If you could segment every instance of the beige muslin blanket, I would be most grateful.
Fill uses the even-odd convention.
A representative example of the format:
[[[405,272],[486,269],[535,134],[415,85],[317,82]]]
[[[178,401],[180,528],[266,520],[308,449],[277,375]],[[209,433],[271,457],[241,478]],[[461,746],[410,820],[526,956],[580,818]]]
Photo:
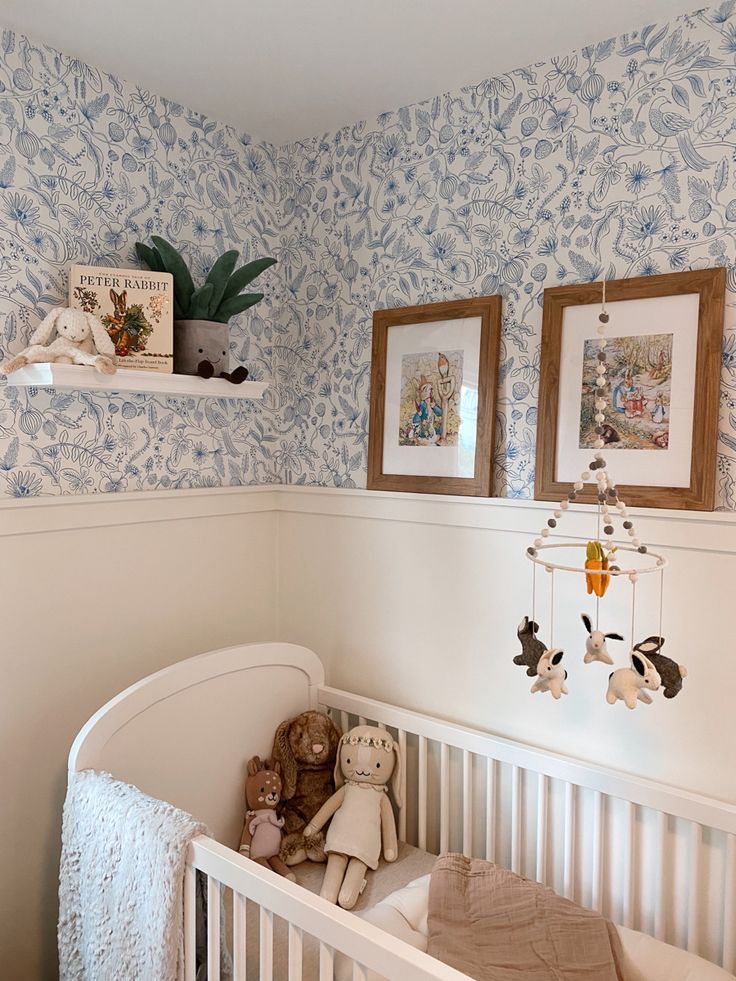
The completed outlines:
[[[621,945],[615,926],[599,914],[558,896],[546,886],[530,881],[485,861],[468,859],[459,855],[447,855],[438,859],[431,876],[428,917],[428,953],[479,981],[624,981]]]

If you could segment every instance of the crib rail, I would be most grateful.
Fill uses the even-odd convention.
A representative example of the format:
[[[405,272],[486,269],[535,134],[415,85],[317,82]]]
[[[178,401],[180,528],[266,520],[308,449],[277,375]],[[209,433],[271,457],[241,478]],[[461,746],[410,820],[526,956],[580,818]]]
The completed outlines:
[[[257,977],[262,981],[342,981],[366,981],[369,969],[384,977],[406,981],[467,981],[466,976],[318,897],[207,837],[198,837],[190,844],[185,873],[184,908],[185,981],[196,981],[196,899],[195,878],[197,869],[207,876],[206,952],[208,981],[221,981],[220,949],[221,907],[225,888],[231,891],[232,931],[231,943],[234,981]],[[275,943],[275,920],[284,920],[286,950],[277,950]],[[254,916],[256,925],[257,954],[247,944],[249,920]],[[312,956],[310,964],[305,956],[311,938]]]
[[[736,806],[520,744],[321,685],[318,695],[320,704],[331,712],[344,730],[356,724],[373,723],[389,729],[399,741],[405,763],[402,781],[404,805],[398,814],[400,838],[434,853],[452,850],[498,862],[516,872],[548,884],[567,897],[604,913],[616,922],[701,955],[732,972],[736,971]]]

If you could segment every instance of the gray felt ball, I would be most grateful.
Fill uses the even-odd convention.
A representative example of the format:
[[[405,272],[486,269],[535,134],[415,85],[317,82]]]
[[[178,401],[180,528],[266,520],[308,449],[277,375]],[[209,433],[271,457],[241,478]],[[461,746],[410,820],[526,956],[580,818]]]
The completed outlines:
[[[624,529],[629,530],[633,527],[633,523],[632,522],[627,520],[628,521],[624,521],[623,525]]]
[[[609,525],[605,525],[604,530],[605,534],[609,536],[613,534],[614,530],[613,526]]]
[[[557,524],[556,520],[553,518],[549,518],[551,519],[548,519],[547,523],[550,528],[555,528]]]

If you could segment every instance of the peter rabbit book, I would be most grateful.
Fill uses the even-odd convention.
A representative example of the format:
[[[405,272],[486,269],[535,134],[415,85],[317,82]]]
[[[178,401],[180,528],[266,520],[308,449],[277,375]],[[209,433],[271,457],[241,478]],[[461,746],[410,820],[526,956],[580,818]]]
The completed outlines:
[[[150,272],[143,270],[74,265],[70,270],[69,306],[95,315],[102,321],[115,346],[118,367],[171,373],[173,369],[173,276],[169,273]]]

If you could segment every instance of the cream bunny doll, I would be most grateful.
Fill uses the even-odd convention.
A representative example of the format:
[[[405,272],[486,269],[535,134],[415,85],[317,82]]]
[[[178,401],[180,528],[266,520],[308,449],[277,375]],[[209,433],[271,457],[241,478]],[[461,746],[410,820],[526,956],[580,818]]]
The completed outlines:
[[[104,374],[115,374],[115,348],[101,321],[92,314],[69,308],[59,307],[51,310],[31,336],[29,346],[21,353],[0,364],[0,372],[11,373],[31,363],[47,363],[51,362],[72,364],[91,365]],[[51,337],[56,332],[58,336],[50,342]]]
[[[326,836],[325,849],[328,859],[321,893],[322,897],[347,909],[353,908],[365,884],[366,868],[377,869],[382,845],[386,862],[394,862],[398,855],[397,835],[393,811],[387,793],[390,778],[396,804],[401,807],[400,792],[401,764],[398,745],[387,731],[371,726],[359,726],[344,734],[340,740],[335,768],[336,792],[327,800],[305,828],[304,835],[308,837],[320,831],[331,816],[332,820]]]

